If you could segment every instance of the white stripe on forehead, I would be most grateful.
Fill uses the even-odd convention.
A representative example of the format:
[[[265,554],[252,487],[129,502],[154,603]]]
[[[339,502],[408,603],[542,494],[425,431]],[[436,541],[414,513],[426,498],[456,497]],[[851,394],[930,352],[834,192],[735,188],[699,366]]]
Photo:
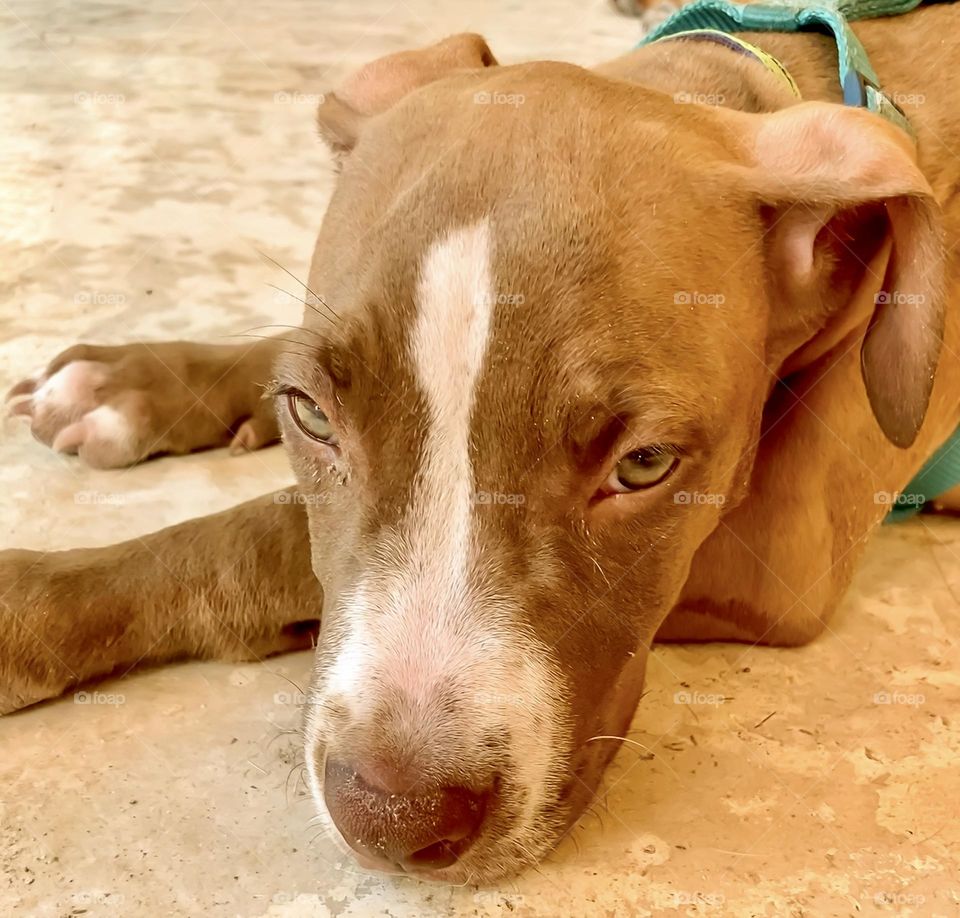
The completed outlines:
[[[339,599],[327,641],[335,641],[333,658],[314,678],[305,729],[310,790],[322,811],[321,763],[316,751],[329,743],[335,754],[408,757],[443,774],[467,774],[486,781],[491,769],[508,771],[507,782],[521,791],[512,821],[495,843],[526,852],[543,830],[543,804],[556,798],[565,775],[562,765],[569,747],[568,714],[563,702],[565,682],[549,650],[526,631],[517,602],[491,589],[484,570],[471,571],[475,483],[470,454],[470,422],[495,310],[492,236],[487,220],[442,235],[426,252],[421,263],[415,297],[417,313],[407,344],[412,371],[428,408],[421,463],[413,482],[411,501],[400,528],[381,536],[379,555]],[[344,708],[362,739],[361,747],[337,750],[337,726],[326,712],[328,702]],[[510,747],[501,761],[485,743],[492,736],[503,737]],[[377,715],[386,709],[391,732],[385,735]]]
[[[418,479],[409,534],[417,551],[429,552],[434,563],[450,572],[463,586],[469,542],[473,484],[469,450],[470,420],[476,385],[484,360],[494,304],[489,220],[451,231],[432,245],[422,261],[416,297],[418,316],[409,341],[415,374],[425,397],[429,414],[423,464]]]
[[[493,310],[490,230],[487,220],[449,232],[431,245],[421,263],[415,299],[418,312],[408,344],[414,375],[427,403],[428,414],[422,464],[417,472],[403,525],[403,562],[388,585],[365,578],[343,602],[342,611],[348,636],[327,676],[327,689],[334,694],[358,698],[358,680],[374,668],[378,654],[391,684],[417,697],[450,670],[468,669],[478,662],[484,643],[463,620],[476,610],[467,595],[467,575],[470,549],[473,481],[469,452],[470,418],[475,386],[482,367]]]
[[[472,225],[455,230],[433,243],[422,260],[416,296],[419,313],[410,341],[418,379],[426,395],[433,416],[442,423],[459,424],[468,418],[473,387],[480,370],[485,352],[494,298],[489,221],[485,219]]]

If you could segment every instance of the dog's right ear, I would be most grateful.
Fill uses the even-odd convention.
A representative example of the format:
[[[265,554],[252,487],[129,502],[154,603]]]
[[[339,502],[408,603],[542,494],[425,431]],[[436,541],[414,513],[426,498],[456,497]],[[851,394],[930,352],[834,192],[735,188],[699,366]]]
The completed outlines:
[[[854,302],[871,308],[872,316],[861,347],[861,371],[869,404],[883,432],[892,443],[905,448],[913,442],[925,417],[941,347],[945,305],[944,285],[945,257],[940,211],[931,188],[919,166],[915,144],[902,129],[865,110],[830,103],[808,102],[765,115],[737,115],[739,131],[753,160],[745,180],[769,216],[764,238],[776,287],[780,325],[792,326],[802,345],[832,316],[848,314]],[[872,302],[862,303],[862,294],[870,294]]]
[[[325,94],[317,115],[319,133],[335,154],[344,155],[354,147],[366,119],[387,110],[408,93],[459,70],[471,70],[494,66],[498,63],[484,39],[476,34],[464,33],[452,36],[421,50],[399,52],[373,61],[352,75],[336,91]]]

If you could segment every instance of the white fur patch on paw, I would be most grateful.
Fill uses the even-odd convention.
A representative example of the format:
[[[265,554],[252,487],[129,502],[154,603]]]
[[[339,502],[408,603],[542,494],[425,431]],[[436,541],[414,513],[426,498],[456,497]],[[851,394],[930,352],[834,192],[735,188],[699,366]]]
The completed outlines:
[[[105,376],[103,368],[98,364],[88,361],[76,361],[66,365],[41,384],[34,394],[34,400],[37,405],[46,404],[55,409],[66,409],[92,399],[97,386],[101,384]]]
[[[133,430],[127,418],[119,411],[112,407],[104,405],[97,408],[85,416],[84,421],[94,438],[124,449],[132,448],[135,438]]]
[[[127,418],[118,410],[105,404],[84,415],[81,420],[66,427],[56,437],[52,445],[54,451],[76,453],[80,447],[94,443],[101,447],[108,447],[112,453],[131,453],[135,445],[135,434]]]

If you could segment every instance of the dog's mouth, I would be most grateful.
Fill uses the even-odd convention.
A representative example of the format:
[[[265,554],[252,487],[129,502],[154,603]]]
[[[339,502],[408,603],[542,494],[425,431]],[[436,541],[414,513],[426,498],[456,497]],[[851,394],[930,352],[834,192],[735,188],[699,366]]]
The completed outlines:
[[[446,883],[456,879],[455,875],[463,872],[462,858],[468,848],[472,846],[479,832],[456,842],[443,841],[435,843],[422,851],[423,866],[418,865],[416,857],[409,859],[407,863],[398,863],[385,856],[380,856],[352,846],[353,857],[363,869],[394,876],[412,876],[422,880]],[[444,866],[438,866],[439,861],[449,861]]]

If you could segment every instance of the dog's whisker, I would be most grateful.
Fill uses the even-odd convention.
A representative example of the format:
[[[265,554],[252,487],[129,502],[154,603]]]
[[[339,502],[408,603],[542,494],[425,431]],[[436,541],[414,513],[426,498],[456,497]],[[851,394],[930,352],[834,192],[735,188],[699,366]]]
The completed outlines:
[[[309,788],[301,773],[299,773],[293,786],[293,798],[295,803],[309,802],[311,799]]]
[[[627,736],[605,735],[598,735],[586,740],[583,745],[598,740],[609,740],[621,742],[640,751],[646,752],[654,757],[659,763],[667,768],[678,780],[682,780],[680,775],[669,763],[664,757],[658,754],[654,747],[651,747],[641,742],[632,739]]]
[[[289,770],[284,783],[285,797],[288,805],[290,801],[289,794],[290,779],[296,771],[297,775],[297,779],[294,785],[294,794],[296,795],[297,784],[299,783],[299,771],[305,769],[305,763],[298,763],[291,766]]]
[[[304,306],[308,305],[303,298],[275,284],[269,282],[265,282],[266,285],[274,290],[287,296]]]
[[[277,727],[277,735],[272,739],[275,740],[280,738],[283,736],[294,736],[298,738],[302,738],[303,734],[302,728],[296,727],[287,727],[285,728]]]
[[[305,695],[305,692],[302,686],[278,670],[271,670],[267,670],[270,674],[283,680],[296,689],[300,695]]]
[[[270,323],[264,325],[252,327],[244,330],[243,334],[271,329],[288,329],[306,335],[310,335],[320,339],[321,342],[326,340],[322,334],[314,329],[309,328],[299,325],[294,325],[278,323]],[[308,342],[302,342],[306,345]]]
[[[712,850],[723,854],[741,857],[762,858],[768,855],[758,853],[733,851],[709,846],[704,846],[704,850]]]
[[[513,846],[519,851],[522,856],[521,861],[527,866],[535,870],[537,873],[543,875],[538,863],[539,859],[535,851],[534,852],[518,841],[514,841]]]
[[[227,338],[235,337],[238,338],[250,338],[269,341],[277,341],[307,348],[312,352],[315,352],[315,348],[306,342],[278,336],[252,334],[247,332],[230,335],[225,335],[220,337]]]
[[[583,819],[590,817],[596,819],[599,828],[602,833],[605,827],[600,813],[598,807],[598,803],[594,800],[584,812],[582,818]],[[574,837],[572,832],[570,838]]]
[[[338,321],[342,321],[342,317],[305,283],[298,278],[285,267],[269,255],[258,248],[257,251],[261,256],[266,258],[283,271],[297,283],[301,285],[310,294]],[[333,321],[330,317],[322,312],[314,305],[303,299],[304,305],[312,309],[319,315],[329,321]]]
[[[283,349],[286,351],[311,360],[315,359],[317,355],[316,349],[307,343],[277,336],[272,336],[249,334],[235,334],[221,337],[234,337],[251,338],[268,341],[274,341],[283,342],[289,346]],[[296,350],[290,345],[298,347],[304,348],[307,350]]]

